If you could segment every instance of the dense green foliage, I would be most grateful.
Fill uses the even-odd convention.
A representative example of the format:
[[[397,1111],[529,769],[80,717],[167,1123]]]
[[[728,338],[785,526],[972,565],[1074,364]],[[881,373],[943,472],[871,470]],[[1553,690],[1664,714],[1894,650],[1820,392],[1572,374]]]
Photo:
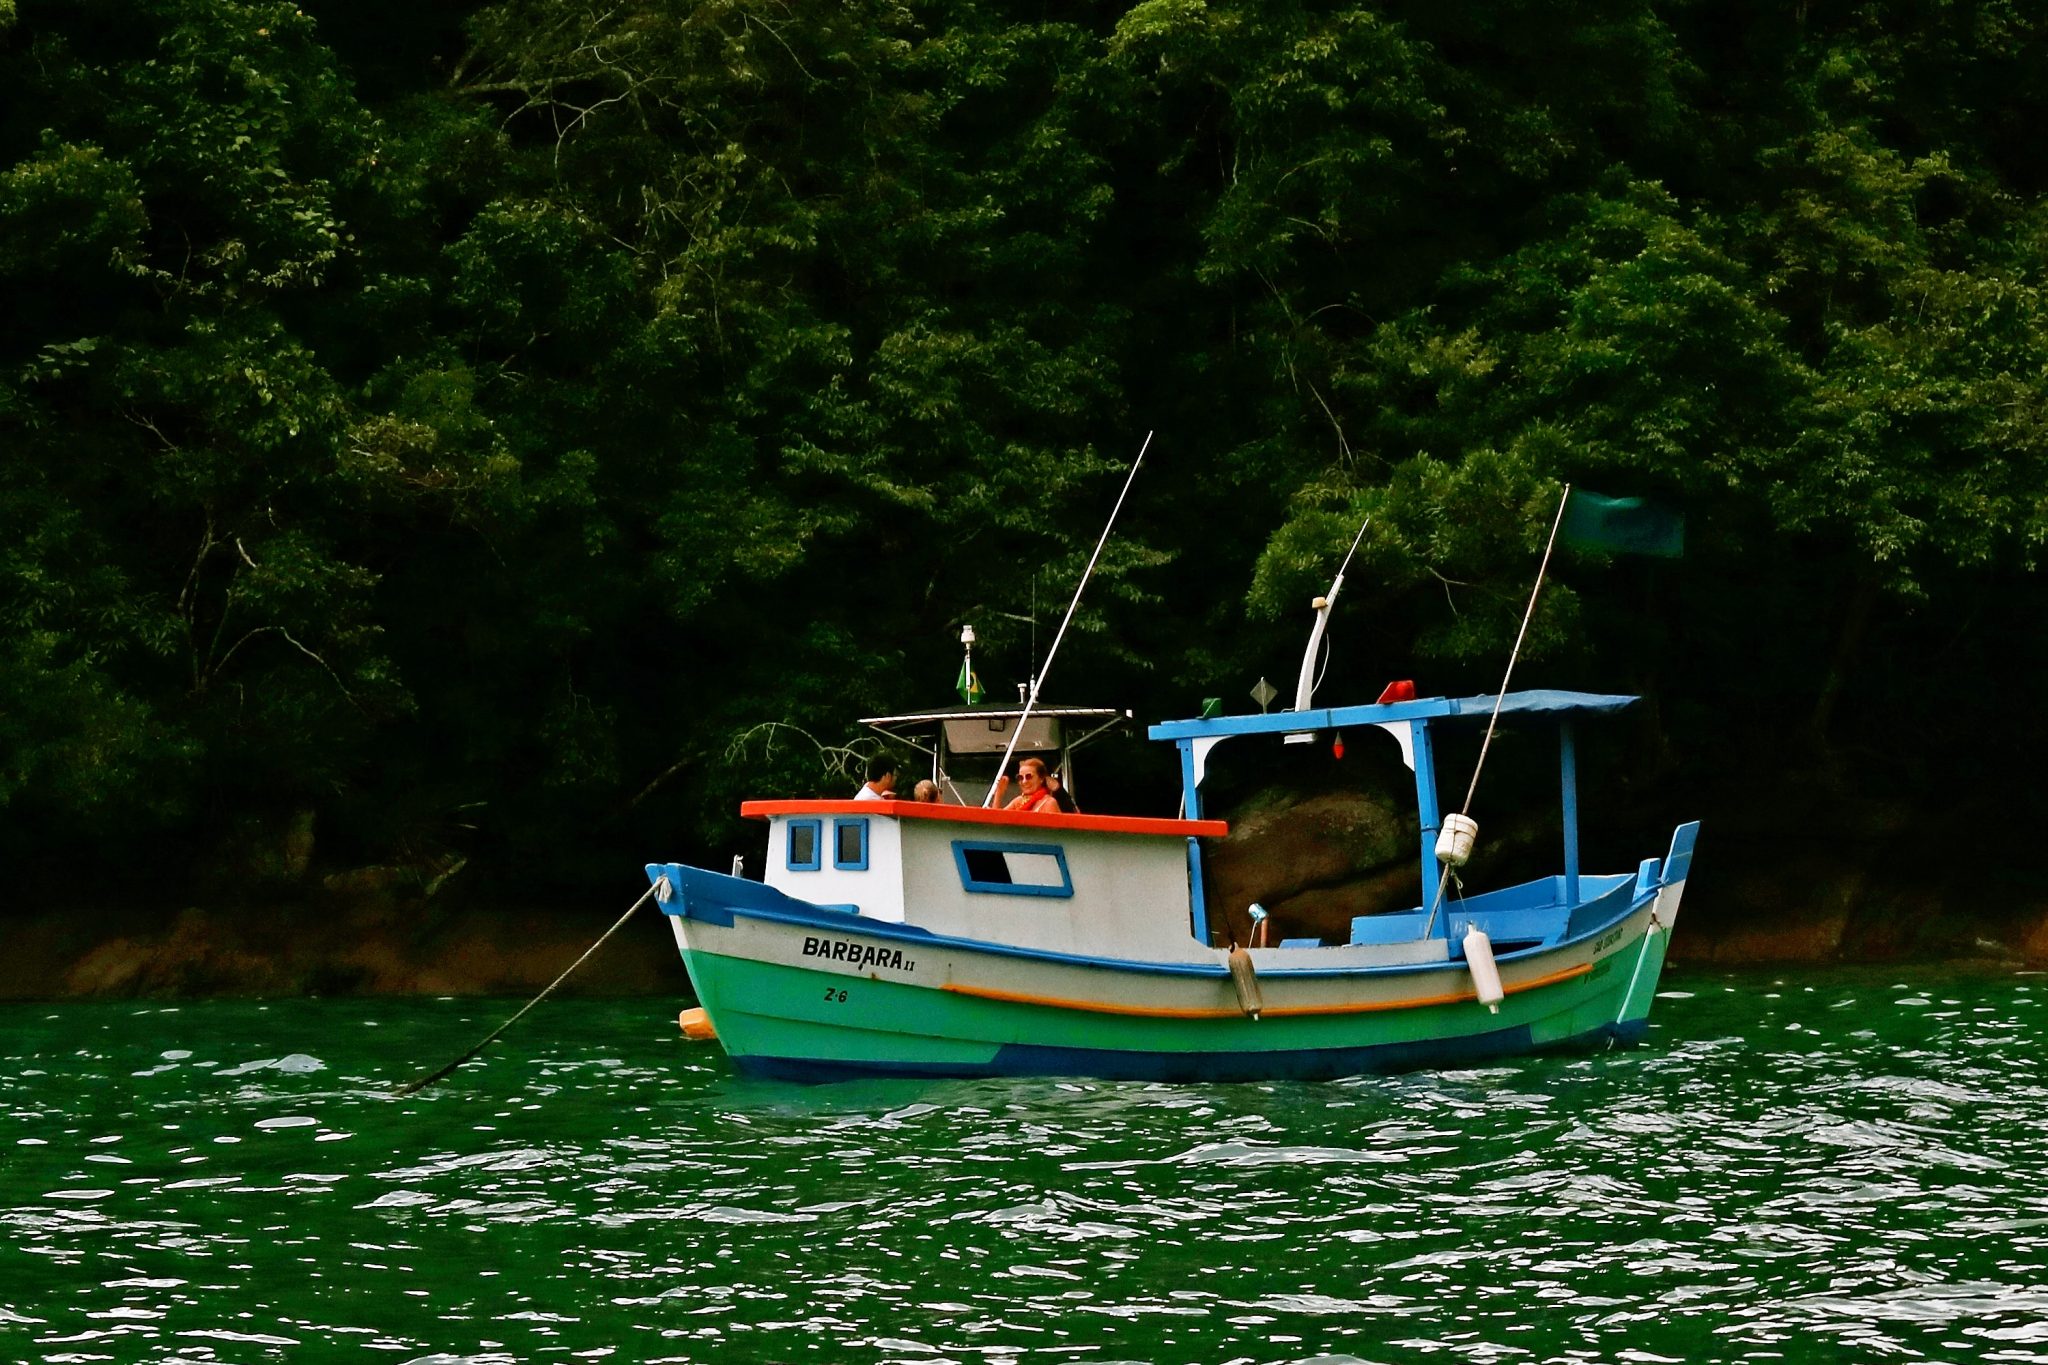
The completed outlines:
[[[820,782],[810,742],[847,739],[855,714],[945,698],[963,620],[978,627],[983,676],[1001,692],[1044,647],[1144,431],[1160,435],[1052,686],[1166,715],[1290,672],[1310,598],[1369,513],[1326,695],[1356,697],[1411,672],[1430,690],[1489,688],[1506,654],[1562,483],[1659,498],[1686,511],[1691,549],[1678,563],[1561,559],[1518,680],[1649,692],[1636,783],[1774,782],[1795,766],[1856,789],[2012,798],[2043,727],[1998,707],[2034,679],[2048,508],[2048,166],[2037,150],[2048,17],[2019,2],[1797,7],[1598,0],[1553,5],[1147,0],[1130,8],[875,0],[818,8],[504,0],[449,17],[436,7],[243,0],[0,0],[0,792],[6,859],[57,876],[95,848],[169,857],[174,878],[235,875],[301,811],[316,816],[321,865],[488,855],[553,876],[727,842],[737,795]]]

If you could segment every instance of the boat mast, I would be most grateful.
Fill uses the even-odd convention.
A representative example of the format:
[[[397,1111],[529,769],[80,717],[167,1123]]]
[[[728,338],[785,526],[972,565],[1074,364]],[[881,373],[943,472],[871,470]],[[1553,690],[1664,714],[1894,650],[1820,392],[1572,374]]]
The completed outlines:
[[[1121,492],[1081,578],[1067,613],[1049,651],[1045,666],[1032,678],[1027,697],[997,771],[999,779],[1005,774],[1031,712],[1037,701],[1041,687],[1065,634],[1144,458],[1154,433],[1148,431]],[[984,809],[992,805],[996,788],[993,784],[983,802]]]
[[[1425,939],[1432,934],[1445,892],[1457,868],[1465,862],[1478,828],[1470,816],[1471,807],[1521,649],[1540,594],[1571,492],[1571,483],[1563,484],[1562,493],[1526,609],[1497,692],[1463,805],[1458,814],[1447,820],[1443,840],[1439,842],[1436,855],[1442,869],[1422,935]],[[1452,842],[1451,821],[1457,821],[1464,826],[1462,849],[1446,846]]]

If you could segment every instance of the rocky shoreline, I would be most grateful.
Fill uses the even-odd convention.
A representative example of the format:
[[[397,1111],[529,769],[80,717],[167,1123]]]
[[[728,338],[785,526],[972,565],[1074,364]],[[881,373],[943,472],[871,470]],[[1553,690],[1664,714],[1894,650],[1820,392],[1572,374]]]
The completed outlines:
[[[10,917],[8,951],[0,957],[0,999],[287,997],[361,995],[523,996],[545,987],[608,927],[618,907],[476,906],[408,914],[406,907],[360,911],[295,905],[236,909],[187,908],[159,916],[81,908]],[[2048,906],[2037,893],[1962,912],[1922,889],[1812,880],[1810,868],[1788,883],[1786,872],[1719,871],[1690,892],[1669,960],[1680,967],[1742,967],[1961,960],[2048,966]],[[645,909],[560,988],[563,995],[689,995],[689,985],[666,927]],[[1820,898],[1801,906],[1784,903],[1781,888],[1789,883],[1825,888]]]
[[[0,999],[283,997],[366,995],[522,996],[541,991],[602,934],[624,907],[505,906],[344,908],[297,904],[229,909],[188,908],[150,916],[83,908],[10,917],[8,952],[0,957]],[[657,911],[645,908],[560,988],[563,995],[687,995],[690,987],[671,938]]]
[[[477,894],[484,880],[476,868],[365,868],[313,878],[302,853],[274,874],[275,895],[242,905],[161,909],[135,899],[6,913],[7,951],[0,955],[0,999],[172,998],[367,995],[522,996],[538,992],[591,945],[624,908],[620,905],[502,904]],[[1956,846],[1943,830],[1892,811],[1832,804],[1833,827],[1823,834],[1780,804],[1745,821],[1732,801],[1711,812],[1669,960],[1682,968],[1974,960],[2048,967],[2048,878],[2015,868],[1976,868],[1965,887],[1942,851]],[[1232,834],[1210,854],[1210,902],[1239,908],[1219,923],[1243,937],[1242,907],[1256,900],[1270,909],[1282,936],[1308,934],[1342,942],[1352,916],[1416,904],[1413,817],[1374,797],[1328,792],[1248,799],[1232,812]],[[688,981],[660,913],[648,905],[562,987],[563,994],[689,996]],[[1550,863],[1553,830],[1534,824],[1490,830],[1490,867],[1474,862],[1478,884],[1519,879]],[[1627,847],[1653,847],[1670,826],[1646,820]]]

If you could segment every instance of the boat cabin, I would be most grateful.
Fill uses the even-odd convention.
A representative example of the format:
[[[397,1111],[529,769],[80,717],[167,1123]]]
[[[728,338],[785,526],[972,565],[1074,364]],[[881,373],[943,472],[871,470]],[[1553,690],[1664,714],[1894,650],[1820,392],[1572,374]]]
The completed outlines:
[[[1135,950],[1154,960],[1204,962],[1211,956],[1180,928],[1180,916],[1159,911],[1187,903],[1192,848],[1200,837],[1222,837],[1229,828],[1221,821],[1020,813],[917,801],[748,801],[741,814],[770,822],[766,885],[814,906],[872,920],[911,924],[930,933],[980,939],[995,937],[1012,946],[1082,956],[1129,957]]]
[[[962,707],[869,721],[878,728],[924,724],[937,730],[929,752],[949,798],[942,805],[907,801],[749,801],[741,813],[770,823],[765,884],[810,906],[951,936],[1078,956],[1165,963],[1213,961],[1203,877],[1201,840],[1227,835],[1225,823],[1202,818],[1202,787],[1213,747],[1225,740],[1263,735],[1285,738],[1378,726],[1393,736],[1416,777],[1424,903],[1411,911],[1358,917],[1347,942],[1290,941],[1260,949],[1305,964],[1305,951],[1330,968],[1439,961],[1455,955],[1466,926],[1478,924],[1508,953],[1557,943],[1658,881],[1657,858],[1634,875],[1584,876],[1580,868],[1574,718],[1620,710],[1634,697],[1532,690],[1495,697],[1405,699],[1369,705],[1167,722],[1150,727],[1150,737],[1174,742],[1180,752],[1185,819],[1022,813],[950,803],[986,789],[1023,708]],[[1482,723],[1494,715],[1545,718],[1558,723],[1563,841],[1561,874],[1436,904],[1439,870],[1436,847],[1444,816],[1438,792],[1433,739],[1438,727]],[[1054,708],[1042,723],[1035,710],[1018,745],[1072,761],[1064,724],[1085,721],[1089,738],[1125,718],[1117,712]],[[987,766],[963,777],[961,769],[985,756]]]

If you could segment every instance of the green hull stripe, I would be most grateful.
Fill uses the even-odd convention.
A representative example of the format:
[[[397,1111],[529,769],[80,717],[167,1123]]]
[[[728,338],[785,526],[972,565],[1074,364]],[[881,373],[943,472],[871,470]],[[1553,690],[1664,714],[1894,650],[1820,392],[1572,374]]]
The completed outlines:
[[[1497,1016],[1471,1001],[1362,1014],[1248,1018],[1165,1019],[1084,1013],[1052,1006],[986,999],[925,987],[767,963],[693,950],[684,953],[690,976],[726,1050],[736,1056],[796,1058],[875,1065],[982,1064],[1004,1046],[1165,1053],[1284,1053],[1438,1043],[1523,1027],[1537,1048],[1592,1033],[1622,1018],[1636,955],[1611,955],[1584,976],[1508,997]],[[1645,964],[1652,992],[1656,968]]]

